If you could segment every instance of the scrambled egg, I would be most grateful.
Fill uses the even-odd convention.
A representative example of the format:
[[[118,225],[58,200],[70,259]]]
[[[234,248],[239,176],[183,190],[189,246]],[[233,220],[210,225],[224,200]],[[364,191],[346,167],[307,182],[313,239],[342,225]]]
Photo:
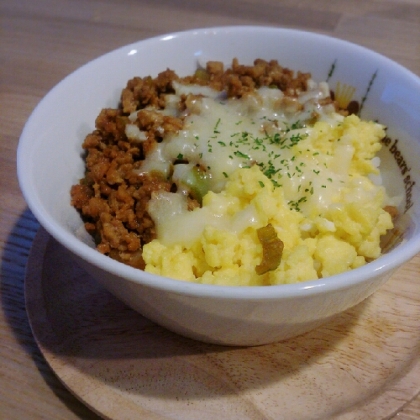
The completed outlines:
[[[163,214],[160,220],[166,220],[159,237],[143,247],[143,257],[146,263],[145,271],[177,279],[208,284],[244,286],[285,284],[326,277],[359,267],[381,255],[380,237],[393,227],[391,217],[384,209],[387,197],[384,188],[375,179],[380,174],[375,162],[375,156],[381,146],[380,141],[385,134],[382,126],[376,123],[363,121],[353,114],[337,122],[319,121],[290,149],[292,154],[275,183],[268,173],[256,164],[235,169],[229,176],[221,192],[209,191],[203,198],[202,207],[188,212],[180,201],[178,211]],[[257,237],[257,229],[272,224],[284,247],[280,263],[277,268],[260,275],[256,274],[256,266],[260,264],[263,257],[263,246]],[[290,162],[301,169],[298,174],[291,173]],[[163,230],[169,235],[166,239],[162,234]],[[159,215],[159,209],[155,209],[154,214]]]

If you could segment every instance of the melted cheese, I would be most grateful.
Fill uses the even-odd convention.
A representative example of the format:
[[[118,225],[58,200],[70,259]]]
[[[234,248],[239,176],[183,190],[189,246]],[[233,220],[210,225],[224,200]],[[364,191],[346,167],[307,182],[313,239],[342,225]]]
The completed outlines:
[[[191,244],[199,238],[206,226],[211,226],[237,234],[248,227],[260,224],[262,219],[251,205],[237,214],[234,203],[227,204],[223,201],[219,209],[214,194],[223,191],[227,182],[238,169],[258,166],[271,188],[280,188],[289,209],[300,212],[306,217],[322,216],[347,193],[350,200],[355,200],[367,194],[364,178],[353,177],[355,148],[357,132],[352,131],[353,120],[337,114],[332,105],[321,106],[319,102],[330,95],[327,83],[317,84],[311,81],[310,90],[295,98],[285,97],[279,89],[262,88],[253,94],[240,99],[225,99],[223,94],[204,87],[175,84],[176,93],[167,97],[167,106],[163,113],[184,117],[184,127],[176,134],[167,135],[146,158],[140,170],[148,172],[157,171],[170,178],[178,185],[177,193],[155,193],[150,201],[148,210],[156,225],[158,238],[164,244]],[[181,182],[184,173],[197,165],[206,172],[209,191],[212,195],[211,205],[188,212],[186,197],[188,190]],[[377,174],[378,161],[370,162],[359,162],[366,174]],[[187,107],[181,116],[177,104],[183,95],[194,94],[186,103]],[[371,129],[379,135],[383,135],[383,127],[372,123]],[[335,230],[330,221],[325,221],[325,230]],[[313,223],[307,221],[302,230],[311,230]],[[189,162],[180,167],[176,163],[180,160]]]

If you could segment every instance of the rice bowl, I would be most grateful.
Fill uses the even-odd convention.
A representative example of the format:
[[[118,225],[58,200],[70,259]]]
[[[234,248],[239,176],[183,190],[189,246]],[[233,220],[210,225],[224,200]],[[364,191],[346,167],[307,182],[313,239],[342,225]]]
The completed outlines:
[[[417,221],[420,205],[418,197],[419,165],[415,157],[420,151],[420,120],[415,110],[419,109],[420,83],[419,78],[392,61],[362,47],[321,35],[287,29],[260,27],[222,27],[202,29],[167,35],[129,45],[97,59],[68,76],[41,101],[26,124],[19,143],[18,156],[18,172],[20,185],[31,210],[48,232],[70,251],[74,258],[94,277],[124,302],[150,319],[176,332],[199,340],[226,345],[256,345],[285,339],[307,331],[360,302],[376,290],[395,270],[420,250],[420,235]],[[303,283],[263,287],[229,287],[188,283],[140,271],[110,259],[96,251],[89,235],[85,234],[80,216],[70,204],[69,190],[83,174],[84,164],[79,148],[83,138],[91,131],[98,111],[105,106],[114,107],[118,104],[120,90],[132,76],[154,74],[169,66],[181,74],[190,74],[197,67],[197,61],[217,60],[229,62],[234,54],[242,62],[250,63],[257,58],[274,59],[293,69],[308,69],[317,80],[324,80],[335,66],[329,82],[334,87],[340,82],[354,87],[354,97],[364,104],[361,114],[364,119],[377,120],[388,127],[386,141],[381,152],[383,183],[392,195],[404,195],[399,208],[400,217],[392,236],[388,240],[385,254],[369,264],[342,274]],[[354,71],[354,62],[358,62],[358,70]]]

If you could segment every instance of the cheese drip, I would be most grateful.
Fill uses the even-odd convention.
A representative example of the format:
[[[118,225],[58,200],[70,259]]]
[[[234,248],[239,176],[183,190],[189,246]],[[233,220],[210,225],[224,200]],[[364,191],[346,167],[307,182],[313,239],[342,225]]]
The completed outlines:
[[[351,131],[351,116],[348,121],[336,112],[332,104],[321,106],[322,100],[329,97],[329,85],[324,82],[317,84],[310,80],[310,89],[295,98],[287,97],[279,90],[265,87],[240,99],[226,99],[221,92],[213,91],[207,87],[203,88],[175,83],[175,94],[167,97],[167,107],[161,113],[184,117],[184,127],[178,133],[167,135],[146,158],[140,171],[149,172],[156,171],[167,177],[171,177],[178,188],[176,193],[154,193],[147,209],[156,224],[158,239],[165,244],[191,244],[198,239],[207,225],[237,233],[251,226],[256,226],[261,222],[256,211],[250,206],[239,214],[230,213],[224,204],[219,209],[214,195],[223,191],[227,182],[238,169],[257,166],[266,177],[269,188],[280,188],[290,209],[300,212],[306,217],[325,214],[326,210],[344,198],[344,191],[351,191],[351,200],[367,193],[363,179],[351,176],[357,134]],[[205,173],[206,188],[212,195],[211,205],[189,211],[186,197],[191,189],[185,179],[195,166]],[[379,136],[383,134],[383,127],[378,124],[372,124],[368,127]],[[176,104],[180,102],[182,95],[187,95],[186,109],[181,112]],[[366,174],[378,172],[376,166],[367,162]],[[308,224],[301,228],[310,230],[312,226]],[[324,228],[329,229],[328,220]]]

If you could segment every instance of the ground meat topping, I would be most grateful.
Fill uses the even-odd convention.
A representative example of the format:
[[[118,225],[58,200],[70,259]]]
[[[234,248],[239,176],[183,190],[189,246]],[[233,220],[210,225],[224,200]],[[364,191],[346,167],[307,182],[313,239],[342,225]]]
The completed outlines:
[[[296,110],[298,106],[294,99],[298,94],[307,90],[310,74],[292,71],[279,65],[277,61],[255,60],[254,65],[249,66],[243,65],[234,59],[229,69],[224,69],[223,62],[209,61],[205,68],[198,69],[193,75],[181,78],[173,71],[168,69],[155,77],[133,77],[122,91],[119,105],[116,109],[106,108],[101,111],[95,122],[95,130],[84,138],[83,147],[85,151],[86,173],[79,183],[71,188],[71,203],[82,215],[86,229],[94,238],[99,251],[123,263],[143,269],[144,265],[141,252],[142,246],[157,237],[153,221],[147,211],[147,205],[153,193],[160,191],[172,191],[174,187],[170,177],[151,171],[146,173],[142,171],[142,163],[147,155],[154,152],[156,146],[167,134],[179,132],[183,127],[182,110],[194,111],[194,102],[200,99],[200,95],[185,95],[177,105],[181,117],[157,112],[168,106],[167,98],[174,93],[173,83],[177,82],[208,87],[216,91],[225,92],[228,98],[241,98],[264,86],[280,89],[284,94],[284,101],[289,104],[291,111]],[[188,199],[188,208],[192,209],[200,205],[200,200],[192,194]]]

